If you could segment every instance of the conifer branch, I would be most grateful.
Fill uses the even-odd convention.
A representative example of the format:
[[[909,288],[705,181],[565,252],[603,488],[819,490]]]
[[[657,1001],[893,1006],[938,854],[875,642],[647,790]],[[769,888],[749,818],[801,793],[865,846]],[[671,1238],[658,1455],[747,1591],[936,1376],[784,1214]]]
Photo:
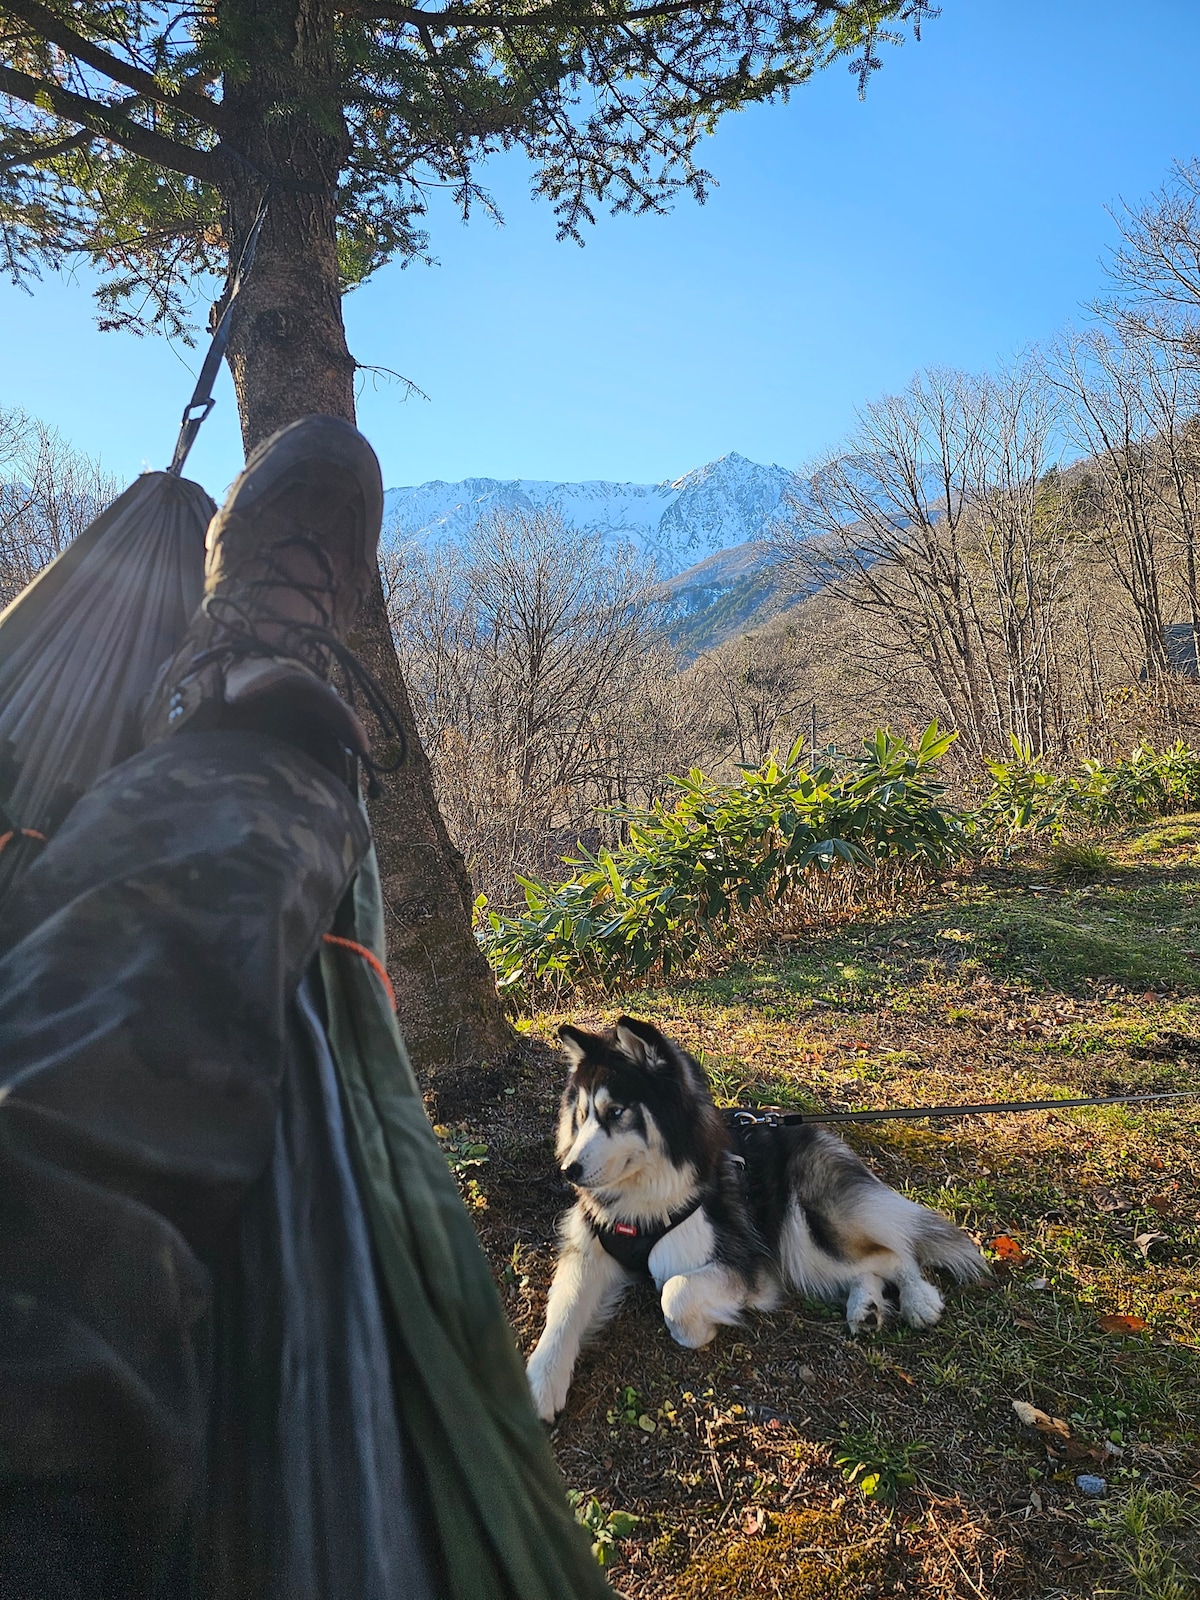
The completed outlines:
[[[82,129],[70,136],[47,144],[31,143],[20,149],[8,153],[0,162],[0,173],[8,172],[21,167],[52,160],[60,156],[85,147],[94,141],[98,136],[92,129]]]
[[[60,16],[34,0],[0,0],[0,10],[32,29],[36,35],[57,46],[70,56],[138,94],[140,98],[160,103],[203,122],[219,134],[223,132],[227,121],[220,106],[203,95],[186,88],[171,90],[160,84],[153,74],[112,54],[68,25]]]
[[[506,14],[471,10],[461,6],[452,6],[440,11],[427,11],[386,0],[365,0],[362,5],[346,4],[341,9],[347,14],[396,22],[435,32],[472,29],[504,29],[548,26],[581,30],[618,27],[633,22],[666,19],[705,8],[694,0],[664,0],[660,3],[615,11],[577,9],[570,7],[547,6],[534,11],[516,11]]]
[[[0,65],[0,94],[42,110],[49,110],[62,119],[75,123],[137,156],[203,182],[217,183],[225,173],[224,164],[211,154],[180,142],[131,121],[114,106],[91,99],[61,86]]]

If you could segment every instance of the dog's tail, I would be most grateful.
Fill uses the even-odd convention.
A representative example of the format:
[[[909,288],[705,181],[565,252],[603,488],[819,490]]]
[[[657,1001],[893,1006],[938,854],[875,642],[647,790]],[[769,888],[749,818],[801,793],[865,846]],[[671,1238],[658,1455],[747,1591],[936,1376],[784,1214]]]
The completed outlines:
[[[922,1208],[922,1214],[915,1230],[912,1242],[916,1259],[921,1266],[946,1269],[959,1282],[977,1281],[989,1272],[987,1263],[977,1247],[965,1233],[939,1214]]]

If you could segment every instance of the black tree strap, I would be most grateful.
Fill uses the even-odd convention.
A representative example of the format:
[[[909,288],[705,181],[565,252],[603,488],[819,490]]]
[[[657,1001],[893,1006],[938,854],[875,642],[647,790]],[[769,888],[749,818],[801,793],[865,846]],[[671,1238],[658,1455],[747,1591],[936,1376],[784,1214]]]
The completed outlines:
[[[888,1120],[909,1120],[1027,1112],[1039,1110],[1059,1110],[1082,1107],[1169,1101],[1198,1097],[1200,1090],[1190,1090],[1084,1098],[946,1105],[854,1111],[829,1111],[785,1113],[778,1111],[755,1111],[737,1107],[723,1109],[723,1115],[736,1128],[791,1126],[803,1123],[868,1122]]]
[[[234,303],[252,266],[259,235],[267,213],[270,196],[269,188],[262,200],[255,220],[245,242],[230,288],[225,308],[218,323],[199,373],[193,395],[183,413],[181,426],[169,472],[176,477],[180,476],[197,434],[215,404],[212,392],[228,341]]]

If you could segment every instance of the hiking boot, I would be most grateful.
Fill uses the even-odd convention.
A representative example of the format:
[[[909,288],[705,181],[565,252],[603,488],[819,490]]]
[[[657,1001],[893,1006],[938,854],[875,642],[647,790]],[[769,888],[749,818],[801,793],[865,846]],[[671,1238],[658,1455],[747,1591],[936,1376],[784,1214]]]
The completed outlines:
[[[345,750],[366,759],[370,745],[359,718],[329,682],[337,662],[361,676],[343,642],[373,578],[383,502],[380,471],[373,449],[353,426],[334,417],[310,416],[281,429],[254,450],[207,531],[205,595],[174,657],[163,670],[142,722],[147,745],[176,732],[226,728],[265,733],[297,743],[328,765],[345,764]]]

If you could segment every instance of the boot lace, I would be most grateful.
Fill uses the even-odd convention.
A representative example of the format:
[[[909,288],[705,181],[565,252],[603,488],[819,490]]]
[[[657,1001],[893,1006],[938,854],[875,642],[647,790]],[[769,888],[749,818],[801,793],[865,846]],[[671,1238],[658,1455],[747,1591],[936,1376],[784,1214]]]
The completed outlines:
[[[381,792],[379,778],[395,773],[407,760],[408,742],[400,717],[380,682],[333,629],[335,597],[340,586],[328,554],[317,540],[297,533],[259,549],[249,559],[259,571],[255,576],[242,578],[236,568],[224,577],[234,592],[208,594],[201,606],[220,631],[209,648],[194,659],[195,669],[224,656],[282,657],[296,660],[327,681],[333,681],[337,669],[337,690],[355,712],[365,706],[398,754],[384,766],[368,756],[360,756],[368,778],[368,797],[377,798]],[[320,623],[301,622],[271,607],[266,592],[285,588],[303,597],[321,617]],[[299,549],[313,559],[320,575],[312,580],[298,579],[283,553]],[[276,639],[264,639],[259,630],[265,623],[278,631]]]

